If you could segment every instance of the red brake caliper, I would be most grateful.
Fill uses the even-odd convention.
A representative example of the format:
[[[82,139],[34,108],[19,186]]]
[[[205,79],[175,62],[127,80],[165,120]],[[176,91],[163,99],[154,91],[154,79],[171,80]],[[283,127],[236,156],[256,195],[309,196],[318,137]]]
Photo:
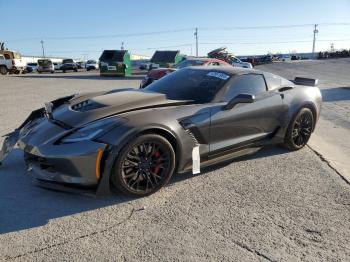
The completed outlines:
[[[160,152],[158,151],[154,153],[154,156],[156,159],[155,163],[156,161],[156,167],[155,165],[154,171],[157,175],[158,174],[160,167],[160,161],[158,160],[157,159],[158,158],[160,157]]]

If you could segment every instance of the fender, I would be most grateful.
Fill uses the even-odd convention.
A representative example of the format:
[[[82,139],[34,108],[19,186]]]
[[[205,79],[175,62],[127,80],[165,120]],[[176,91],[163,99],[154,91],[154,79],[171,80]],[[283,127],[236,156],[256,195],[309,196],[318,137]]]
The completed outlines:
[[[169,129],[164,126],[158,125],[151,125],[147,126],[137,129],[133,129],[128,132],[122,137],[118,139],[119,143],[115,145],[110,146],[105,152],[106,156],[107,156],[104,162],[103,167],[103,172],[100,180],[98,184],[96,192],[96,196],[102,196],[109,195],[111,191],[110,182],[110,177],[113,171],[115,161],[119,155],[122,148],[134,138],[139,135],[154,131],[160,131],[164,134],[165,133],[170,136],[174,139],[173,141],[169,141],[172,145],[175,140],[176,143],[175,154],[178,163],[178,156],[181,151],[181,146],[178,142],[178,138],[175,133],[175,132]]]

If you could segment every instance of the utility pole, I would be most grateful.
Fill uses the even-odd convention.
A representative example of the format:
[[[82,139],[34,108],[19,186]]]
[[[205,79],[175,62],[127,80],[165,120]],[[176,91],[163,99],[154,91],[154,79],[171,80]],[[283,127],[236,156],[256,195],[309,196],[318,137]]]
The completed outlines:
[[[194,33],[196,41],[196,57],[198,57],[198,28],[195,28],[195,33]]]
[[[124,42],[122,42],[121,45],[121,50],[124,50]]]
[[[45,58],[44,44],[44,42],[45,41],[41,40],[41,44],[42,48],[43,58]]]
[[[313,44],[312,53],[314,59],[315,57],[315,49],[316,35],[318,33],[317,26],[319,25],[315,24],[314,26],[313,37]]]

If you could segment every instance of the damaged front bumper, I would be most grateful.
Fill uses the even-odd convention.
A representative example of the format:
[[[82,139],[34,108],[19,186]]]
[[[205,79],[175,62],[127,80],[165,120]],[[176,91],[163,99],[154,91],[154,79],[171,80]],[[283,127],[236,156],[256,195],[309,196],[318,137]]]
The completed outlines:
[[[108,170],[106,170],[107,160],[110,155],[108,145],[104,143],[89,140],[75,143],[61,144],[51,141],[47,142],[43,142],[41,132],[44,132],[49,137],[57,132],[67,131],[63,127],[58,125],[52,119],[48,118],[45,109],[41,108],[32,112],[19,128],[6,135],[0,153],[0,163],[2,163],[16,145],[23,149],[27,171],[36,182],[36,184],[40,186],[57,190],[80,193],[86,191],[90,192],[93,191],[94,195],[105,195],[109,194],[109,176],[110,164],[108,164]],[[45,124],[45,131],[41,131],[40,124]]]
[[[103,153],[107,145],[91,141],[87,141],[69,144],[37,146],[25,143],[20,139],[18,142],[20,149],[21,147],[24,151],[25,162],[27,166],[28,173],[35,179],[80,186],[96,186],[100,178],[100,168]]]
[[[12,132],[5,135],[4,137],[5,137],[0,153],[0,166],[2,163],[8,155],[12,150],[18,141],[20,136],[20,130],[31,122],[45,116],[45,111],[44,107],[36,110],[31,112],[31,113],[23,123],[16,129]]]

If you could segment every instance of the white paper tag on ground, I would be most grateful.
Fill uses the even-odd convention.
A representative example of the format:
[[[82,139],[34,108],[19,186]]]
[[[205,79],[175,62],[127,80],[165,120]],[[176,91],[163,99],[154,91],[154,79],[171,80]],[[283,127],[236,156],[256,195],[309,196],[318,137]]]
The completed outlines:
[[[197,174],[200,173],[200,161],[199,146],[195,146],[192,151],[192,172],[193,174]]]

